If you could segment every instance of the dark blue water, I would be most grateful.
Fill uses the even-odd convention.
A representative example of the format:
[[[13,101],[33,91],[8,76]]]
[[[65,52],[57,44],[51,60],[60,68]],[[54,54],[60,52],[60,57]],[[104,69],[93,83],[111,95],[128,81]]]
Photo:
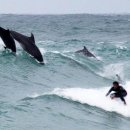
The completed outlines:
[[[6,15],[0,15],[0,27],[8,28],[29,36],[31,32],[34,33],[37,46],[39,47],[45,61],[45,65],[40,65],[32,58],[22,50],[22,49],[17,42],[17,55],[16,57],[9,52],[4,50],[2,40],[0,40],[0,93],[0,129],[3,130],[86,130],[84,129],[93,130],[117,130],[128,130],[130,127],[130,98],[129,94],[130,88],[130,31],[130,15],[87,15],[84,14],[80,15]],[[125,83],[124,86],[128,92],[128,96],[126,97],[127,107],[119,100],[112,101],[104,96],[109,89],[113,80],[117,80],[115,74],[119,74],[122,79]],[[75,53],[75,51],[82,49],[85,45],[97,58],[97,59],[84,56],[84,55]]]

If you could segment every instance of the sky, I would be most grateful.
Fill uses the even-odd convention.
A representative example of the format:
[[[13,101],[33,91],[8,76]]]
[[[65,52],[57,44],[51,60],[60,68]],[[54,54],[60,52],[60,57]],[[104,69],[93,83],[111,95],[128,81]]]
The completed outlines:
[[[0,0],[0,14],[39,14],[74,14],[81,13],[98,14],[119,14],[130,13],[130,0]]]

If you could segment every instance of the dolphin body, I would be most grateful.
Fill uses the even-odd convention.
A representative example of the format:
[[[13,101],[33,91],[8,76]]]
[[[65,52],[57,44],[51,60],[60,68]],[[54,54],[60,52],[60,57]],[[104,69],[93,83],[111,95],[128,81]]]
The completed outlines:
[[[78,53],[82,53],[86,56],[88,57],[92,57],[97,58],[84,46],[85,47],[81,50],[75,52]]]
[[[37,46],[36,47],[34,35],[31,33],[31,36],[29,37],[14,31],[10,31],[11,34],[15,40],[19,42],[22,48],[33,57],[38,61],[38,62],[43,63],[43,58],[41,53]]]
[[[7,30],[1,27],[0,28],[0,36],[3,41],[5,45],[4,49],[5,48],[6,49],[7,48],[11,50],[12,52],[16,53],[16,47],[15,42],[10,32],[10,30]]]

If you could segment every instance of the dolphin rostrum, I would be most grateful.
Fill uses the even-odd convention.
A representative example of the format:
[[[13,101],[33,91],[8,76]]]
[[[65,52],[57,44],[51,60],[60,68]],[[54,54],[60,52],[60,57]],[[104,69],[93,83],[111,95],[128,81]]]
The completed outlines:
[[[92,57],[96,58],[97,57],[93,54],[84,46],[85,47],[81,50],[75,52],[78,53],[83,53],[85,56]]]
[[[10,30],[7,30],[1,27],[0,28],[0,36],[3,41],[5,45],[4,49],[5,48],[6,49],[7,48],[11,50],[12,50],[12,52],[16,53],[16,47],[15,42],[10,32]]]
[[[37,46],[36,47],[34,35],[31,33],[31,36],[29,37],[14,31],[10,31],[11,34],[15,40],[19,42],[23,49],[38,61],[38,62],[43,63],[43,58],[41,53]]]

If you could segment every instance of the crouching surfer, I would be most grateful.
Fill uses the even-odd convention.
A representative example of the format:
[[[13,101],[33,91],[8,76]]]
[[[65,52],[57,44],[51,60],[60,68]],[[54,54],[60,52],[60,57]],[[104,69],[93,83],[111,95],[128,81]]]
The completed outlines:
[[[114,80],[113,85],[106,95],[107,96],[113,91],[116,93],[113,93],[110,95],[111,99],[118,98],[120,98],[124,103],[126,106],[126,102],[124,98],[126,95],[127,97],[127,91],[121,86],[119,84],[116,80],[115,82]]]

